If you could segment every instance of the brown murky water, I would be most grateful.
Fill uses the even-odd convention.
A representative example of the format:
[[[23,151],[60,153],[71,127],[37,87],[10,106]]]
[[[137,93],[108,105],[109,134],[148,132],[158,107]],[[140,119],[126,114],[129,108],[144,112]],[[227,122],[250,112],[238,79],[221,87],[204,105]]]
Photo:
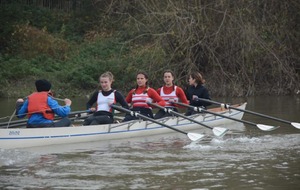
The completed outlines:
[[[177,189],[285,189],[298,189],[300,182],[300,130],[289,125],[256,116],[245,114],[244,119],[251,122],[282,126],[276,130],[269,132],[262,131],[255,127],[246,125],[245,131],[240,131],[226,135],[222,139],[208,138],[201,142],[191,143],[185,135],[173,133],[168,135],[145,138],[138,138],[119,141],[98,142],[16,150],[0,150],[0,189],[7,189]],[[300,97],[257,97],[247,99],[247,109],[292,121],[300,122]],[[9,116],[14,112],[14,100],[1,99],[0,117]],[[75,99],[72,111],[84,110],[85,100]],[[241,103],[243,99],[227,99],[226,102]],[[221,101],[226,99],[215,99]]]

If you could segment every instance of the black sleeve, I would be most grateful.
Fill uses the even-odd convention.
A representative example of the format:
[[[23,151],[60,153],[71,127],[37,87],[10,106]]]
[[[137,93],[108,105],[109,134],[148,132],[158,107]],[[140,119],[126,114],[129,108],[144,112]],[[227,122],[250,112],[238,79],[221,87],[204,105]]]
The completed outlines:
[[[98,95],[98,91],[95,91],[89,100],[86,104],[87,109],[91,108],[93,105],[97,100]]]
[[[209,99],[209,100],[211,99],[208,91],[204,86],[201,86],[198,90],[197,88],[197,93],[194,95],[196,95],[200,98]],[[198,100],[192,100],[191,103],[191,105],[198,106],[202,106],[206,107],[211,105],[211,103],[209,102]]]
[[[192,100],[190,94],[190,89],[191,91],[190,87],[187,87],[185,91],[184,90],[187,100],[191,101]]]
[[[116,102],[118,103],[123,107],[127,109],[129,109],[129,107],[123,95],[117,91],[115,91]]]
[[[203,86],[202,98],[211,100],[208,90],[204,87]],[[212,103],[204,101],[200,101],[200,104],[205,107],[210,106]]]

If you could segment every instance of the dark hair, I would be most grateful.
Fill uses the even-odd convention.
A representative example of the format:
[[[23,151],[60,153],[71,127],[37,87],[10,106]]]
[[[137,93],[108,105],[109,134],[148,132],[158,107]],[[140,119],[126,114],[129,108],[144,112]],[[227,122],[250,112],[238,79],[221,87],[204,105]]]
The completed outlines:
[[[147,73],[143,71],[139,71],[136,75],[136,76],[140,74],[144,75],[145,79],[148,79],[148,74]],[[148,84],[148,80],[146,83],[146,92],[143,93],[147,93],[148,87],[149,87]],[[138,86],[137,84],[135,90],[139,87]],[[135,94],[135,91],[134,92]]]
[[[189,76],[194,79],[195,79],[197,84],[204,84],[205,82],[205,81],[202,76],[201,73],[197,72],[192,72],[192,74],[191,72]]]
[[[136,76],[140,74],[144,75],[145,79],[148,79],[149,78],[147,73],[143,71],[139,71],[136,75]],[[146,86],[148,86],[148,80],[146,83]]]
[[[173,71],[171,70],[165,70],[163,74],[167,73],[171,73],[172,77],[173,75],[174,81],[175,79],[175,75]]]
[[[35,83],[36,88],[38,92],[47,91],[49,91],[51,88],[51,83],[48,81],[44,79],[40,79],[42,80],[36,80]]]

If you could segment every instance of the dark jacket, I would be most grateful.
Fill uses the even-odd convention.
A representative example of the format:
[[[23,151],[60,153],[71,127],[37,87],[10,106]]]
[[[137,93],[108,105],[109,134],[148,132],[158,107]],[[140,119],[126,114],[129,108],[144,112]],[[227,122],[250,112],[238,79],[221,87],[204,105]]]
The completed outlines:
[[[190,105],[199,107],[202,106],[206,108],[207,106],[211,105],[211,103],[198,100],[193,100],[193,95],[195,95],[199,98],[211,99],[209,95],[208,90],[202,85],[197,85],[196,87],[192,85],[193,86],[189,86],[185,93],[187,98],[190,102]]]

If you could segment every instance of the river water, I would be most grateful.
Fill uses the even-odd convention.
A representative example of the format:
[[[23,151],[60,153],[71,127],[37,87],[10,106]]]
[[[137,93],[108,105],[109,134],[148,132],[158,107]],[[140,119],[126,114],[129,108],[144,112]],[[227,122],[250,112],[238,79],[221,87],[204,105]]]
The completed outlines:
[[[31,148],[19,150],[0,150],[0,189],[7,189],[172,189],[176,190],[195,189],[199,190],[214,189],[252,189],[263,190],[268,189],[272,190],[283,189],[299,189],[300,183],[300,130],[295,128],[290,125],[251,115],[245,114],[243,119],[257,123],[282,126],[276,130],[269,132],[262,131],[255,127],[237,123],[246,130],[229,134],[220,139],[211,137],[199,142],[191,142],[186,136],[179,133],[172,133],[168,135],[115,141],[84,143],[78,144]],[[252,97],[247,99],[247,109],[291,121],[300,122],[300,97],[292,96],[279,97]],[[0,117],[9,116],[13,113],[15,100],[1,99],[0,104]],[[75,99],[73,103],[73,111],[84,109],[85,99]],[[226,101],[232,103],[240,103],[244,99],[214,99],[218,101]]]

